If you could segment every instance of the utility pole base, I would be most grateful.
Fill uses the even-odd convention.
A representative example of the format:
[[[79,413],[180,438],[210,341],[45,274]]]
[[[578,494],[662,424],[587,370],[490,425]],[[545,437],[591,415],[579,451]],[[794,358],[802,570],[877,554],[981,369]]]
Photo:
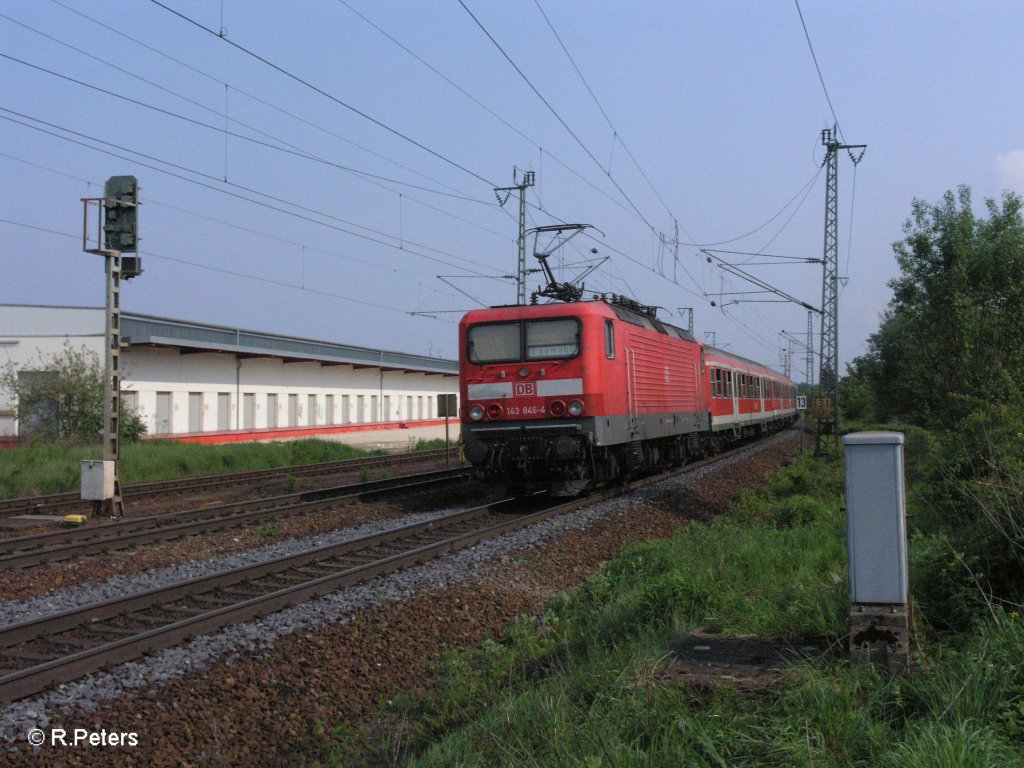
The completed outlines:
[[[852,604],[850,616],[850,658],[853,665],[870,664],[883,667],[893,674],[909,674],[911,669],[909,634],[909,612],[906,604]]]

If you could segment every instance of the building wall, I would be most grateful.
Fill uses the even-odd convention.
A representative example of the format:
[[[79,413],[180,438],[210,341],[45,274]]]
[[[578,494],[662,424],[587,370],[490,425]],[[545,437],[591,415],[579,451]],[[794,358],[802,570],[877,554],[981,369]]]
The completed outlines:
[[[104,311],[93,308],[52,307],[25,307],[0,305],[0,367],[12,363],[18,370],[41,357],[48,358],[60,352],[66,342],[75,347],[84,346],[99,355],[103,355],[105,326]],[[11,395],[0,388],[0,438],[17,435],[16,403]]]
[[[200,431],[219,431],[222,404],[227,404],[227,429],[248,428],[245,423],[245,395],[253,395],[253,429],[294,426],[334,425],[426,420],[437,418],[436,395],[457,392],[457,380],[453,377],[381,370],[373,368],[354,369],[351,365],[321,365],[315,362],[285,362],[279,359],[245,358],[236,366],[235,356],[219,353],[181,354],[175,349],[129,349],[123,356],[124,390],[136,393],[137,409],[150,434],[190,432],[190,393],[201,394]],[[157,423],[158,392],[170,393],[170,423]],[[268,412],[268,395],[276,395],[276,425]],[[290,423],[289,397],[295,395],[295,425]],[[327,395],[333,395],[332,414],[327,413]],[[309,410],[309,395],[315,396],[315,414]]]
[[[277,427],[426,421],[437,417],[436,395],[458,393],[457,377],[445,375],[383,371],[378,368],[308,362],[285,362],[282,358],[246,357],[223,352],[191,353],[172,348],[127,347],[122,353],[122,388],[126,402],[136,408],[151,435],[269,428],[274,424],[268,412],[269,395],[276,395]],[[19,369],[38,357],[58,353],[64,344],[83,346],[103,356],[104,310],[92,308],[61,308],[0,305],[0,366],[11,360]],[[16,405],[6,393],[0,392],[0,436],[17,435]],[[252,424],[246,424],[246,395],[252,395]],[[290,424],[290,403],[294,401],[294,425]],[[328,395],[334,400],[328,412]],[[314,396],[314,408],[310,409],[310,396]]]

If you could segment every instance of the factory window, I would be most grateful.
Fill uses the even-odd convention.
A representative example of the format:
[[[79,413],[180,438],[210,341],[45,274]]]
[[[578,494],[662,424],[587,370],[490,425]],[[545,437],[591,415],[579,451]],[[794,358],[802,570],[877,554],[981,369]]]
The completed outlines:
[[[122,412],[130,414],[138,412],[138,393],[135,391],[121,391],[121,398]]]
[[[269,428],[274,428],[278,427],[278,398],[277,394],[267,394],[267,405],[266,426]]]
[[[517,361],[521,358],[520,324],[516,322],[508,323],[492,323],[477,325],[470,328],[467,335],[468,343],[468,355],[471,362],[478,363],[487,363]]]
[[[608,359],[614,359],[615,355],[614,325],[611,320],[605,320],[605,354]]]

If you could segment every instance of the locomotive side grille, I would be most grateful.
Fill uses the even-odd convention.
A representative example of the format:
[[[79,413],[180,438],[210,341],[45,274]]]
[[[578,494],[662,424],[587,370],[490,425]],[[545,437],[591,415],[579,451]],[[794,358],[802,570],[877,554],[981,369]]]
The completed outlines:
[[[661,337],[634,332],[630,334],[629,344],[633,352],[631,361],[634,369],[632,378],[635,384],[634,400],[640,412],[661,411],[696,411],[697,399],[697,381],[693,375],[694,363],[697,359],[697,347],[689,345],[666,344]]]

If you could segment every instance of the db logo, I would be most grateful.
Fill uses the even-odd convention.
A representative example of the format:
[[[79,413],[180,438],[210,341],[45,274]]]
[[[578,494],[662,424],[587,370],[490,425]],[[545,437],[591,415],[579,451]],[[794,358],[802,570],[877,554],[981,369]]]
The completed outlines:
[[[513,392],[514,396],[521,397],[527,397],[536,396],[536,383],[532,382],[522,382],[514,384]]]

